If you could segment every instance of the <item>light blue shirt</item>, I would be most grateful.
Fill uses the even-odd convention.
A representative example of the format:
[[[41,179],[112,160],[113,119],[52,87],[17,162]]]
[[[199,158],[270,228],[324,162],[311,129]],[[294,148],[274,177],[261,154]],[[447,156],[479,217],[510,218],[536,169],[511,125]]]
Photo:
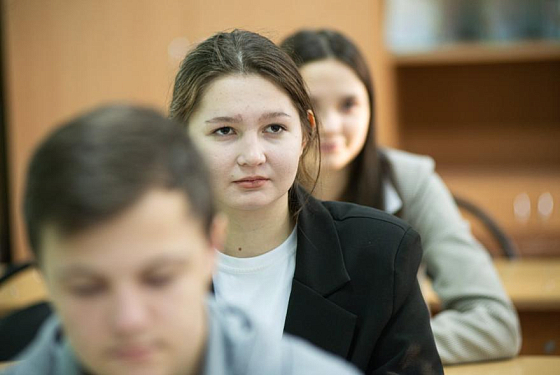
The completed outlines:
[[[204,357],[202,375],[314,375],[356,375],[360,373],[350,364],[321,350],[314,347],[300,339],[287,335],[279,343],[271,338],[238,308],[220,304],[209,296],[207,303],[209,327],[206,352]],[[68,342],[61,333],[61,326],[58,318],[54,314],[45,322],[36,339],[22,354],[15,365],[0,371],[0,375],[84,375],[80,365]]]

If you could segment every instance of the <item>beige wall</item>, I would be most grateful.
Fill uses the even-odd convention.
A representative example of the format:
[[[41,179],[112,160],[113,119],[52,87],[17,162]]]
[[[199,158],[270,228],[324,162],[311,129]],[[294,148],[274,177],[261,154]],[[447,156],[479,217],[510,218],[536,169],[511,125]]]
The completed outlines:
[[[181,46],[181,41],[196,42],[219,30],[234,28],[245,28],[262,33],[275,41],[279,41],[290,32],[302,27],[335,27],[355,39],[370,62],[377,82],[379,136],[382,143],[395,145],[396,137],[392,125],[390,95],[385,95],[389,73],[381,46],[381,2],[377,0],[336,1],[332,0],[288,0],[284,1],[248,0],[225,1],[220,0],[3,0],[3,22],[6,29],[8,124],[8,140],[10,172],[14,247],[16,259],[22,259],[28,256],[19,209],[23,179],[27,161],[35,145],[54,125],[78,112],[107,101],[132,101],[152,105],[164,111],[169,100],[173,78],[180,58],[174,55],[174,46]]]

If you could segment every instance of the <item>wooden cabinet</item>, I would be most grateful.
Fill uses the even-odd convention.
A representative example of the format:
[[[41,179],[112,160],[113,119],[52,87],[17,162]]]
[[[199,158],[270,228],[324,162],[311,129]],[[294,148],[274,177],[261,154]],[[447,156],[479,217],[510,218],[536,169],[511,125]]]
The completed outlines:
[[[384,56],[380,31],[383,1],[355,0],[350,7],[347,2],[336,0],[315,0],[293,1],[284,4],[255,0],[224,1],[220,0],[192,0],[86,1],[66,0],[32,1],[1,0],[4,33],[3,58],[5,72],[7,135],[10,198],[10,217],[13,260],[22,261],[30,257],[20,210],[24,177],[28,160],[35,146],[55,125],[82,111],[101,104],[114,101],[146,104],[165,112],[172,93],[172,84],[179,64],[190,45],[207,37],[218,31],[242,28],[258,32],[277,42],[299,28],[336,28],[342,30],[360,45],[376,73],[380,78],[377,86],[383,87],[387,76],[378,56]],[[377,116],[383,120],[388,107],[383,96],[379,101],[381,108]],[[380,135],[382,139],[391,139],[391,130],[381,126]]]
[[[472,201],[488,211],[519,245],[522,255],[560,255],[560,42],[548,42],[542,41],[505,44],[467,44],[441,48],[432,52],[393,55],[391,61],[394,78],[395,114],[399,148],[412,152],[431,155],[436,160],[437,169],[453,192]],[[486,244],[492,242],[478,225],[475,230]],[[513,209],[515,202],[524,205],[522,216]]]

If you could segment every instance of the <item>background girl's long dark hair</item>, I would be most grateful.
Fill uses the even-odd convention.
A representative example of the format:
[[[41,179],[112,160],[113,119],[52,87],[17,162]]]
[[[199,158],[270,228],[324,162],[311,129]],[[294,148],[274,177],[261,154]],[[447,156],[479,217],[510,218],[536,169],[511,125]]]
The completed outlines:
[[[303,30],[289,36],[281,44],[281,48],[291,56],[299,67],[311,62],[327,59],[335,59],[342,62],[352,69],[366,88],[369,97],[370,119],[366,140],[364,146],[357,156],[350,164],[351,169],[348,182],[339,200],[357,203],[380,209],[384,209],[384,195],[382,187],[383,179],[388,178],[394,182],[390,166],[384,153],[377,148],[375,132],[375,99],[371,74],[365,60],[357,48],[348,38],[336,31],[322,29],[324,30]]]

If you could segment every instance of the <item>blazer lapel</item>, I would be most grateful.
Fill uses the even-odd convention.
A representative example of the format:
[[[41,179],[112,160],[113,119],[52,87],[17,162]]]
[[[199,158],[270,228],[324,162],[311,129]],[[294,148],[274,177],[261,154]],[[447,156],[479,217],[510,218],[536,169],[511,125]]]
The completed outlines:
[[[354,333],[356,322],[356,316],[331,301],[327,298],[351,280],[346,270],[336,229],[330,212],[318,201],[313,198],[309,197],[298,217],[298,242],[296,256],[296,268],[290,297],[284,331],[301,337],[324,349],[343,357],[347,357]]]
[[[345,358],[347,357],[354,333],[356,321],[356,316],[333,303],[294,278],[290,297],[284,330],[288,333],[301,337],[323,349]]]

